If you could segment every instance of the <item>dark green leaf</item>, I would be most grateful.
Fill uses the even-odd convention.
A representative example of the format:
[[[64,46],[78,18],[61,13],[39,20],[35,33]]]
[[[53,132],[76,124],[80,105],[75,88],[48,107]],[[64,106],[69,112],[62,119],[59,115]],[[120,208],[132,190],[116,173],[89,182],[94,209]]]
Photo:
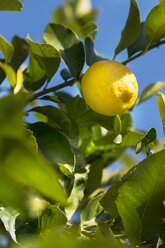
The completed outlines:
[[[48,95],[44,96],[40,98],[39,99],[39,100],[43,100],[50,101],[56,103],[62,103],[63,101],[58,97],[54,95]]]
[[[90,66],[96,62],[97,62],[101,60],[105,60],[106,58],[101,55],[95,50],[93,40],[95,36],[97,34],[94,32],[92,32],[89,37],[89,34],[88,36],[85,40],[85,44],[86,58],[86,62],[88,66]],[[93,36],[94,33],[94,37]]]
[[[151,10],[146,19],[145,26],[145,31],[147,39],[148,44],[150,44],[161,39],[161,38],[165,37],[165,17],[164,19],[165,11],[165,2],[164,0],[160,0],[159,4],[157,5]]]
[[[90,109],[91,110],[87,110],[84,114],[82,114],[80,118],[77,119],[78,124],[81,126],[92,126],[98,124],[99,124],[105,128],[109,130],[113,130],[114,117],[109,117],[99,114],[98,114]]]
[[[76,119],[81,118],[82,114],[86,111],[87,107],[85,102],[84,99],[77,95],[77,96],[72,99],[69,104],[68,108],[68,112],[70,116],[74,119]]]
[[[15,140],[6,140],[6,142],[3,142],[3,150],[2,152],[3,156],[1,160],[1,165],[6,173],[15,180],[20,183],[36,190],[44,196],[50,198],[51,200],[66,204],[66,199],[64,191],[58,180],[58,178],[54,170],[48,165],[46,161],[39,157],[36,157],[26,146],[19,142]]]
[[[135,1],[137,0],[130,0],[130,9],[128,18],[125,26],[123,30],[121,35],[121,39],[115,51],[115,56],[123,50],[128,47],[135,42],[139,35],[141,27],[140,14],[137,2]]]
[[[165,198],[164,189],[165,184],[164,175],[165,166],[164,168],[163,163],[164,165],[165,151],[163,150],[149,157],[136,166],[131,169],[126,175],[123,179],[123,183],[119,190],[120,194],[118,194],[115,202],[117,206],[119,213],[122,218],[124,225],[126,231],[129,237],[132,242],[132,245],[136,243],[141,240],[147,240],[158,234],[165,228],[164,224],[162,220],[165,216],[165,210],[163,206],[163,202]],[[150,217],[151,217],[152,215],[152,221]]]
[[[34,56],[40,65],[45,71],[47,75],[49,82],[53,76],[56,72],[60,64],[60,55],[58,51],[52,46],[49,44],[41,43],[37,43],[32,41],[29,35],[27,37],[30,45],[31,51]]]
[[[0,2],[0,10],[3,11],[21,11],[23,5],[21,0],[3,0],[1,1]]]
[[[4,55],[5,57],[5,62],[7,63],[9,62],[13,55],[14,50],[13,46],[9,43],[0,35],[0,49]]]
[[[147,41],[145,31],[145,24],[143,21],[141,24],[141,30],[139,35],[136,41],[127,48],[128,52],[128,56],[130,57],[134,54],[139,51],[144,51],[147,45]]]
[[[34,91],[38,89],[43,86],[47,78],[45,71],[43,70],[35,58],[32,54],[30,54],[29,65],[27,69],[28,70],[24,72],[24,86],[27,90],[31,90]]]
[[[59,24],[48,24],[43,35],[44,40],[49,44],[50,44],[58,50],[61,54],[61,56],[68,67],[73,76],[77,79],[78,79],[83,68],[84,64],[84,60],[85,58],[83,45],[79,38],[70,30]]]
[[[29,53],[29,45],[25,40],[21,38],[16,35],[12,38],[12,44],[14,47],[14,53],[11,60],[11,66],[16,70],[17,70],[27,57]]]
[[[148,145],[150,143],[156,139],[156,130],[153,128],[150,129],[150,130],[146,132],[142,138],[137,144],[136,149],[136,153],[138,153],[142,151],[143,147]]]
[[[90,170],[88,174],[88,178],[86,187],[85,192],[86,195],[90,195],[92,193],[98,188],[100,187],[101,183],[103,167],[104,167],[104,162],[102,158],[95,160],[91,165]]]
[[[103,210],[101,206],[100,205],[99,201],[103,198],[104,194],[105,193],[102,193],[90,200],[83,210],[82,209],[81,216],[81,225],[89,225],[89,224],[91,225],[96,223],[96,218],[102,211]]]
[[[68,136],[72,138],[76,138],[78,136],[79,132],[78,126],[77,126],[76,122],[72,119],[63,111],[57,108],[50,105],[46,105],[48,106],[38,107],[36,107],[30,110],[31,111],[39,112],[40,113],[48,117],[48,123],[56,127],[63,132]]]
[[[66,81],[71,78],[73,77],[71,73],[66,69],[63,69],[61,72],[61,77]]]
[[[39,148],[43,153],[48,160],[53,163],[58,163],[61,170],[64,174],[68,175],[72,175],[74,168],[74,163],[75,163],[74,159],[74,155],[71,149],[69,142],[63,134],[59,132],[56,128],[50,126],[45,123],[40,122],[36,122],[38,123],[30,124],[30,128],[33,132],[33,133],[37,140]]]
[[[70,195],[68,199],[68,201],[69,205],[65,208],[66,215],[69,221],[73,215],[78,207],[84,196],[84,191],[86,183],[87,178],[87,174],[85,173],[82,174],[75,174],[74,182],[72,190]]]

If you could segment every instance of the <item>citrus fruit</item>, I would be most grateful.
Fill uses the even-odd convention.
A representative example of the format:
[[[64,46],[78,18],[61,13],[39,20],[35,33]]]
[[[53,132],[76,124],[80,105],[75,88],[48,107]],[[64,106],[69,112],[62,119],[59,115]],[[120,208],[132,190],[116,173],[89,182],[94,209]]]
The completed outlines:
[[[120,114],[124,112],[130,108],[134,103],[137,97],[138,91],[138,86],[137,81],[135,76],[127,67],[120,63],[115,61],[106,60],[102,60],[93,64],[93,65],[88,68],[83,77],[81,83],[81,87],[82,93],[86,102],[92,110],[96,112],[101,114],[110,116]]]

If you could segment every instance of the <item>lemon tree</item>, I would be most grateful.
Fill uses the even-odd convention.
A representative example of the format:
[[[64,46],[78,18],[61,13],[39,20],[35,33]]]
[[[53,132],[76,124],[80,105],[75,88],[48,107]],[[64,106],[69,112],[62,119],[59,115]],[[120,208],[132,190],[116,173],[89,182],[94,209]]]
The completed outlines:
[[[139,94],[136,76],[129,68],[129,62],[143,56],[151,50],[165,44],[165,4],[162,0],[148,13],[145,22],[141,22],[139,6],[136,0],[130,0],[130,10],[118,44],[114,52],[114,57],[106,58],[97,52],[94,45],[97,32],[97,16],[100,11],[92,8],[91,0],[68,0],[52,13],[52,22],[47,25],[39,41],[31,39],[30,33],[25,37],[14,36],[10,42],[0,34],[0,80],[2,93],[0,96],[0,247],[47,248],[84,248],[88,247],[95,248],[124,248],[146,247],[159,248],[165,246],[165,151],[163,142],[157,138],[156,129],[152,127],[147,130],[139,130],[135,128],[132,119],[132,113],[137,106],[157,93],[158,107],[162,121],[162,129],[165,133],[165,96],[161,91],[165,86],[165,82],[158,81],[149,85]],[[0,11],[20,11],[24,8],[21,0],[2,0],[0,4]],[[118,54],[127,48],[128,56],[124,61],[118,62]],[[53,78],[59,71],[61,76],[61,81],[55,84]],[[72,89],[73,85],[79,93],[75,96]],[[118,168],[112,171],[114,164]]]

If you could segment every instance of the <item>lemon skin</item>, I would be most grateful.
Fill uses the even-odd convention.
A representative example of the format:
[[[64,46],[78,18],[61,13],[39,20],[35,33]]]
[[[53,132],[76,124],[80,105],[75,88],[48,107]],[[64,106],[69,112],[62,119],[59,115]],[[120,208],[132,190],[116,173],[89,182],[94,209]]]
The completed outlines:
[[[137,81],[135,76],[127,67],[120,63],[115,61],[107,60],[103,60],[93,64],[85,73],[82,79],[81,83],[81,87],[82,93],[86,102],[92,110],[96,112],[104,115],[111,116],[121,114],[130,108],[134,104],[138,94],[138,86]]]

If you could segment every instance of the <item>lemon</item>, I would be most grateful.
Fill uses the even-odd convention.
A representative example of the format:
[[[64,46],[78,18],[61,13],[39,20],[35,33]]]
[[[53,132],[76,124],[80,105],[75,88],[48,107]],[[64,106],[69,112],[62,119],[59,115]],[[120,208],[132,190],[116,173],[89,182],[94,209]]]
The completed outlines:
[[[88,68],[83,77],[81,83],[81,87],[82,93],[86,102],[90,107],[90,108],[96,112],[104,115],[111,116],[123,113],[131,107],[134,103],[137,97],[138,91],[138,86],[137,81],[135,76],[127,67],[120,63],[115,61],[107,60],[103,60],[93,64],[93,65]]]

